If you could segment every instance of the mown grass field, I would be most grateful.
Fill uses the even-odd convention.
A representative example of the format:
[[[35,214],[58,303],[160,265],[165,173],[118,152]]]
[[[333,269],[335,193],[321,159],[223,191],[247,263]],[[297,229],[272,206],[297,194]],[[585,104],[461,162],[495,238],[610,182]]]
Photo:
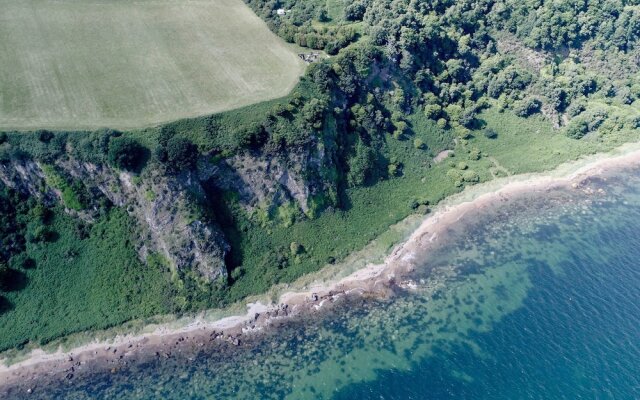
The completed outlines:
[[[286,95],[296,83],[304,67],[295,53],[280,39],[240,0],[199,0],[186,2],[179,0],[140,1],[60,0],[0,0],[0,129],[78,129],[104,127],[127,128],[145,126],[186,117],[213,113]]]

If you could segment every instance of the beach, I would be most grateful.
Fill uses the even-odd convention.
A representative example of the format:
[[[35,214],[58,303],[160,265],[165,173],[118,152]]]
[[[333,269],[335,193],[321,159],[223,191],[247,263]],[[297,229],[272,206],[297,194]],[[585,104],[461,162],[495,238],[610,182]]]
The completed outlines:
[[[161,324],[150,327],[142,333],[120,334],[108,340],[97,340],[68,351],[60,350],[50,353],[37,349],[33,350],[20,361],[0,366],[0,394],[3,386],[14,386],[26,393],[32,393],[43,379],[74,379],[78,376],[100,370],[109,370],[116,372],[120,365],[142,361],[148,358],[180,357],[191,348],[215,346],[231,352],[235,347],[249,345],[262,332],[290,319],[302,317],[327,310],[347,297],[370,296],[383,298],[392,294],[396,288],[411,288],[411,282],[404,278],[419,267],[415,255],[422,254],[446,239],[446,231],[463,217],[514,199],[523,194],[540,193],[556,188],[563,187],[581,191],[588,195],[593,194],[584,180],[618,169],[640,165],[640,144],[628,144],[613,152],[586,157],[578,161],[565,164],[550,172],[512,176],[469,187],[439,204],[403,242],[395,246],[382,262],[376,263],[371,262],[345,276],[341,266],[329,266],[321,272],[307,276],[278,293],[273,301],[252,299],[246,306],[246,312],[214,320],[199,316],[184,320],[180,326],[173,324]]]

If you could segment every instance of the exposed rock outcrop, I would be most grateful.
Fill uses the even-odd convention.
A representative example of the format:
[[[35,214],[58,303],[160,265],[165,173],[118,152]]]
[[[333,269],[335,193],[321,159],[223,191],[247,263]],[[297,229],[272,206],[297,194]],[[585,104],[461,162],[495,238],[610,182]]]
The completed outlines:
[[[66,206],[68,213],[89,222],[94,221],[106,199],[115,206],[123,208],[138,221],[143,236],[137,243],[140,256],[144,260],[151,254],[160,254],[179,270],[191,269],[211,282],[220,279],[226,282],[227,270],[225,259],[230,247],[219,227],[202,210],[210,207],[212,203],[208,196],[212,189],[236,192],[241,205],[249,212],[256,207],[294,204],[307,214],[310,207],[310,198],[326,190],[324,180],[320,178],[323,155],[322,147],[314,145],[279,157],[247,152],[213,163],[210,157],[201,157],[196,168],[176,174],[168,173],[159,165],[147,167],[140,175],[117,170],[105,164],[97,164],[66,157],[46,165],[31,159],[16,159],[0,164],[0,180],[7,186],[40,199],[50,205],[60,203]],[[68,207],[61,189],[51,185],[51,170],[70,181],[80,182],[87,192],[88,203],[81,209]]]
[[[117,171],[108,166],[82,162],[72,159],[55,162],[55,167],[64,174],[82,182],[91,195],[91,205],[80,212],[67,210],[87,220],[92,220],[98,207],[97,200],[100,196],[106,197],[116,206],[126,208],[130,215],[135,217],[146,236],[141,243],[141,256],[145,257],[150,253],[162,254],[175,267],[179,269],[191,268],[210,281],[225,278],[227,273],[224,258],[230,247],[221,233],[213,223],[194,214],[193,204],[196,197],[206,202],[206,195],[194,173],[188,172],[175,176],[160,174],[156,172],[148,172],[139,177],[126,172]],[[50,204],[57,201],[62,202],[62,197],[59,191],[47,185],[45,173],[41,164],[31,160],[16,160],[11,163],[0,165],[0,179],[7,186],[39,198]]]
[[[233,191],[239,194],[240,203],[249,211],[264,204],[279,205],[292,200],[305,214],[309,212],[311,196],[327,191],[327,180],[322,178],[322,167],[325,160],[324,153],[321,146],[312,145],[307,148],[296,152],[288,152],[283,156],[276,157],[259,153],[242,153],[226,159],[216,164],[200,163],[198,170],[200,180],[214,185],[222,190]]]

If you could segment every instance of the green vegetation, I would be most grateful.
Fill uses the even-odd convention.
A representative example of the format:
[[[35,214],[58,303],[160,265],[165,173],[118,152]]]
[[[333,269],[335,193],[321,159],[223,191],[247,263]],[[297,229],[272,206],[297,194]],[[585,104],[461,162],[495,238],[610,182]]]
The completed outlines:
[[[42,168],[45,174],[45,180],[49,186],[60,191],[62,200],[65,206],[73,210],[79,211],[85,208],[88,202],[87,197],[88,195],[84,189],[84,186],[76,180],[71,183],[64,177],[51,165],[43,165]]]
[[[418,2],[407,0],[365,0],[345,3],[337,0],[283,1],[246,0],[250,7],[266,20],[270,28],[286,40],[335,55],[312,64],[290,95],[206,117],[180,120],[158,127],[126,131],[8,133],[0,138],[0,162],[33,159],[43,164],[48,184],[60,192],[65,207],[81,211],[85,206],[82,185],[55,168],[53,161],[71,159],[135,171],[134,184],[142,183],[144,171],[197,180],[194,173],[229,167],[222,162],[255,158],[278,160],[303,176],[308,194],[306,208],[291,198],[257,199],[249,208],[242,204],[241,193],[222,188],[213,178],[204,184],[208,202],[202,201],[202,193],[187,193],[195,199],[189,214],[216,224],[231,247],[226,262],[229,282],[210,283],[188,268],[174,271],[162,257],[152,253],[144,266],[137,258],[137,231],[122,209],[102,207],[97,222],[76,232],[71,229],[75,219],[25,196],[5,191],[6,224],[16,229],[0,230],[2,243],[11,243],[2,259],[3,276],[24,276],[20,290],[4,290],[0,322],[12,320],[6,333],[0,330],[0,349],[25,339],[46,340],[75,330],[104,327],[129,319],[169,311],[180,312],[219,306],[268,289],[272,284],[291,281],[362,247],[411,213],[428,214],[430,206],[468,186],[506,175],[545,170],[587,154],[605,150],[640,137],[640,72],[632,61],[637,58],[636,7],[588,1],[569,6],[550,1],[526,1],[516,4],[503,0]],[[31,330],[29,316],[51,312],[41,304],[55,304],[55,319]],[[49,274],[65,285],[43,287]],[[163,195],[146,188],[145,199]],[[85,280],[89,274],[98,274],[94,284]],[[98,319],[84,313],[89,305]],[[313,160],[299,166],[295,160]],[[79,267],[90,272],[75,275]],[[607,24],[594,23],[606,17]]]
[[[42,127],[61,129],[80,129],[107,126],[125,128],[155,124],[181,118],[209,114],[286,95],[295,84],[303,70],[302,60],[239,0],[218,0],[188,3],[178,0],[168,0],[157,2],[109,2],[90,0],[79,3],[73,0],[51,2],[42,0],[0,0],[5,18],[0,29],[3,56],[0,62],[0,129],[32,129]]]
[[[135,170],[139,168],[144,155],[144,149],[135,139],[128,137],[114,137],[109,141],[108,152],[108,160],[110,164],[117,168],[127,170]]]
[[[90,227],[79,227],[80,222],[57,210],[50,211],[53,215],[47,226],[56,236],[49,241],[27,242],[25,250],[35,267],[12,270],[11,289],[3,294],[6,306],[4,312],[0,314],[0,350],[31,342],[44,343],[61,336],[82,330],[107,328],[134,318],[140,318],[173,311],[173,299],[165,295],[172,291],[168,271],[155,265],[145,265],[139,262],[131,241],[134,227],[129,217],[122,211],[114,209]],[[82,233],[83,229],[88,229],[87,236]]]

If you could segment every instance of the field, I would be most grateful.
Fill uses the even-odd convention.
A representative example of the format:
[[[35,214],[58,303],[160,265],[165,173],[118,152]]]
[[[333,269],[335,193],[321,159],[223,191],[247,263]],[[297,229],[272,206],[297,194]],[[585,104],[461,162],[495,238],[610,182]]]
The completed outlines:
[[[76,0],[0,0],[0,129],[86,129],[102,127],[128,128],[146,126],[181,118],[217,112],[286,95],[296,83],[304,67],[295,53],[280,39],[240,0],[199,0],[193,1],[169,0],[128,2],[124,1]]]

